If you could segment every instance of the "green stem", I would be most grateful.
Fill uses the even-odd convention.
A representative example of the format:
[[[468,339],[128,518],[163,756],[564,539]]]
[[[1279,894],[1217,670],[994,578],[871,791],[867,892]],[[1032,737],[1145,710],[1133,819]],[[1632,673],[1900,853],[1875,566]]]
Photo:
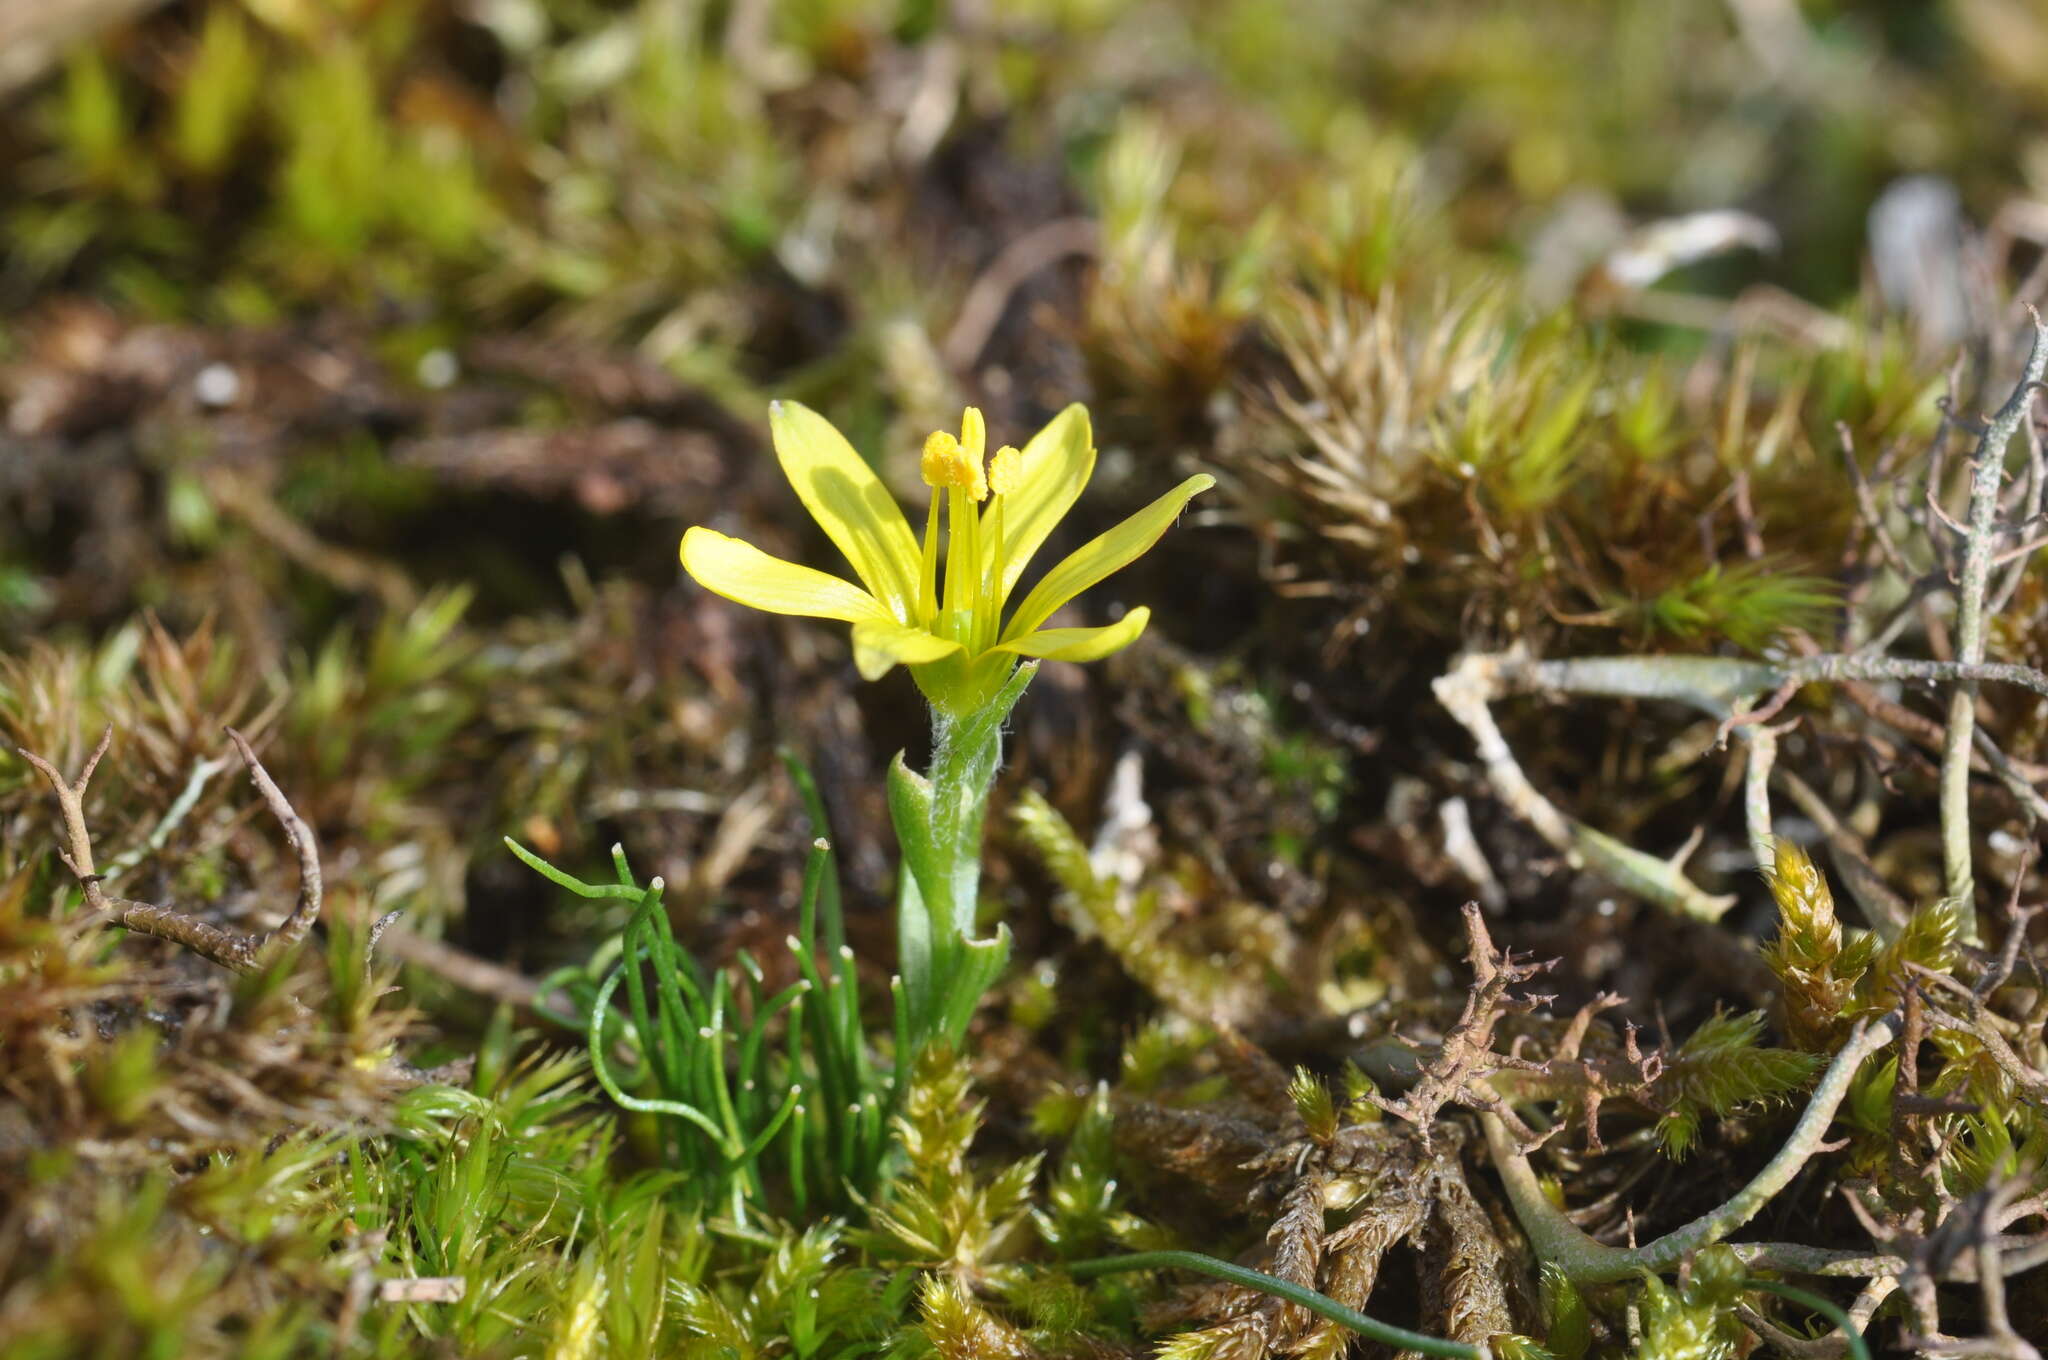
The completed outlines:
[[[1866,1341],[1845,1310],[1823,1296],[1787,1284],[1753,1278],[1745,1282],[1744,1289],[1773,1294],[1804,1307],[1827,1318],[1839,1328],[1846,1343],[1852,1360],[1873,1360]]]
[[[1389,1346],[1447,1360],[1488,1360],[1489,1352],[1486,1347],[1422,1334],[1379,1321],[1313,1290],[1270,1274],[1189,1251],[1165,1250],[1079,1261],[1066,1268],[1078,1280],[1119,1272],[1158,1269],[1186,1269],[1286,1300],[1366,1337]]]
[[[1575,1283],[1604,1282],[1672,1269],[1685,1255],[1716,1243],[1749,1222],[1778,1193],[1787,1186],[1822,1145],[1828,1127],[1862,1063],[1897,1037],[1894,1022],[1886,1018],[1853,1032],[1822,1077],[1787,1142],[1741,1191],[1720,1207],[1651,1242],[1636,1248],[1620,1248],[1598,1242],[1580,1229],[1545,1194],[1534,1169],[1498,1116],[1488,1113],[1481,1115],[1492,1158],[1516,1215],[1540,1259],[1557,1264]]]
[[[1009,940],[1003,927],[985,940],[974,935],[986,801],[1000,762],[1002,726],[1038,669],[1035,661],[1015,667],[1001,687],[959,719],[935,712],[933,754],[929,777],[910,772],[899,754],[889,773],[889,802],[904,862],[898,907],[898,953],[911,1049],[905,1059],[934,1042],[959,1043],[977,1004],[1007,961]]]
[[[931,850],[936,860],[925,877],[936,930],[942,937],[961,941],[972,937],[981,866],[981,837],[987,798],[1001,760],[1001,728],[1038,669],[1036,661],[1019,666],[1002,687],[987,703],[960,722],[936,716],[931,774]]]
[[[791,1085],[777,1111],[747,1145],[741,1149],[735,1161],[741,1169],[749,1169],[758,1172],[756,1163],[771,1141],[801,1104],[804,1089],[799,1085]]]

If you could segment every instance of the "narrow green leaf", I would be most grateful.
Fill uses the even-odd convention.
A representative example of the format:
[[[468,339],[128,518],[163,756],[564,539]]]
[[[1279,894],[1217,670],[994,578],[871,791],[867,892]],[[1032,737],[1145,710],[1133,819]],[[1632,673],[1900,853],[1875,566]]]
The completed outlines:
[[[631,900],[640,896],[640,890],[629,885],[591,885],[559,869],[526,848],[511,837],[502,837],[505,846],[522,862],[555,884],[581,897],[594,899],[607,898]]]

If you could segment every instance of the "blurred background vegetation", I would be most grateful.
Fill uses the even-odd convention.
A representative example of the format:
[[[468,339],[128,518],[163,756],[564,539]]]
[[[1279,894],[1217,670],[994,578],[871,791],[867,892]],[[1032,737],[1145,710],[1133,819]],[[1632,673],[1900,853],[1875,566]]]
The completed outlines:
[[[1469,882],[1434,820],[1459,799],[1515,907],[1515,945],[1562,956],[1561,1006],[1613,989],[1680,1033],[1759,988],[1755,962],[1567,872],[1489,798],[1427,686],[1462,646],[1745,653],[1836,630],[1855,500],[1840,431],[1871,461],[1933,431],[1951,364],[1969,403],[2010,358],[2012,299],[2039,295],[2048,229],[2048,11],[2027,1],[1339,0],[12,0],[0,20],[0,729],[70,770],[109,722],[116,740],[90,805],[104,860],[133,849],[125,892],[268,925],[291,870],[221,753],[220,724],[242,725],[323,845],[332,962],[211,996],[204,967],[155,941],[67,937],[45,791],[19,760],[0,764],[0,1348],[11,1354],[635,1354],[695,1337],[708,1354],[834,1354],[921,1318],[943,1354],[998,1353],[960,1278],[917,1303],[906,1274],[932,1243],[844,1245],[835,1227],[713,1246],[663,1183],[625,1174],[656,1140],[595,1098],[532,980],[585,961],[625,913],[553,892],[499,848],[507,833],[582,873],[620,841],[667,884],[677,934],[706,963],[781,955],[812,830],[774,752],[787,744],[815,766],[849,888],[847,928],[872,982],[889,972],[884,760],[924,741],[908,684],[859,687],[837,633],[734,610],[678,581],[680,530],[704,522],[825,564],[765,448],[765,402],[791,396],[825,412],[903,488],[922,437],[974,401],[1010,442],[1074,399],[1093,410],[1103,470],[1068,531],[1078,543],[1184,467],[1217,471],[1225,489],[1105,597],[1155,606],[1146,646],[1088,674],[1051,667],[1025,706],[1000,801],[1031,789],[991,856],[990,885],[1019,935],[1017,975],[982,1035],[986,1149],[1039,1148],[1025,1114],[1047,1089],[1191,1061],[1153,1020],[1198,1011],[1284,1050],[1358,1005],[1439,1006]],[[1702,825],[1701,872],[1753,934],[1771,919],[1721,767],[1630,705],[1506,717],[1533,776],[1609,834],[1666,852]],[[1054,851],[1094,829],[1133,759],[1157,820],[1141,865],[1151,914],[1119,937]],[[1905,761],[1871,854],[1906,887],[1938,884],[1931,770]],[[1108,1232],[1109,1140],[1076,1112],[1046,1236]],[[1017,1334],[1130,1336],[1137,1305],[1104,1281],[1083,1300],[1016,1302]],[[2027,589],[1993,650],[2040,665],[2048,594]],[[466,1091],[379,1078],[394,1051],[426,1067],[484,1048]],[[374,1282],[397,1273],[465,1278],[465,1303],[379,1302]],[[2016,702],[1992,723],[2009,754],[2048,757],[2048,710]],[[1678,1222],[1712,1191],[1654,1179],[1658,1215]],[[800,1344],[788,1318],[814,1286],[839,1310]],[[916,1175],[957,1178],[967,1144],[954,1129]],[[375,965],[358,961],[369,921],[404,908]],[[1816,745],[1810,759],[1854,782],[1857,757]]]

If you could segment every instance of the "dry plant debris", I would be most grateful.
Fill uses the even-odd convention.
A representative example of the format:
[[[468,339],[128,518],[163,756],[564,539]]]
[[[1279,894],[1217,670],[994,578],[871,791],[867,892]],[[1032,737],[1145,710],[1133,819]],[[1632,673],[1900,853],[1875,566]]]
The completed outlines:
[[[113,741],[114,731],[109,726],[75,779],[68,781],[46,759],[24,749],[16,752],[47,781],[58,803],[63,837],[58,854],[79,883],[93,925],[112,925],[174,941],[203,958],[239,973],[254,972],[298,945],[320,917],[323,873],[312,833],[255,756],[245,738],[231,727],[226,731],[269,811],[278,821],[296,858],[300,880],[295,905],[275,929],[257,937],[225,930],[192,913],[169,907],[108,896],[94,861],[91,836],[86,824],[84,800],[92,776]]]
[[[1510,1360],[1657,1357],[1893,1352],[2035,1360],[2048,1326],[2048,984],[2040,960],[2048,788],[2048,477],[2038,394],[2048,215],[2032,198],[2048,24],[2022,6],[1200,4],[1049,6],[261,4],[88,5],[10,66],[0,192],[0,732],[0,859],[0,1351],[36,1355],[1330,1356],[1366,1351],[1316,1296]],[[1021,431],[1080,401],[1093,413],[1096,481],[1047,556],[1078,547],[1176,480],[1217,478],[1151,557],[1047,627],[1148,632],[1092,674],[1047,670],[1014,721],[968,925],[1009,924],[1012,966],[947,1049],[904,1067],[901,1106],[801,1124],[891,1154],[828,1221],[775,1148],[743,1225],[680,1172],[662,1095],[776,1068],[832,975],[835,1052],[897,1056],[887,751],[922,748],[906,692],[856,685],[846,639],[736,610],[676,580],[674,541],[688,523],[820,566],[827,546],[785,503],[759,432],[772,397],[830,414],[892,497],[917,493],[917,440],[970,405]],[[500,850],[505,835],[596,883],[615,844],[668,885],[659,927],[706,984],[681,1073],[649,1070],[629,993],[664,983],[638,906],[557,893]],[[1257,1264],[1294,1293],[1093,1268],[1111,1251]],[[845,939],[807,957],[806,856],[829,834]]]

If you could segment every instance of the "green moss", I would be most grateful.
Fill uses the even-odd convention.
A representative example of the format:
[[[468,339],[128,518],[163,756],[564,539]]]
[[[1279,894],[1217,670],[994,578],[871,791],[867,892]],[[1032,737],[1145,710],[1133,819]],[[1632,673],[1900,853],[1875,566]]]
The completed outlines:
[[[1033,3],[977,28],[930,4],[781,5],[757,32],[747,6],[379,3],[332,24],[302,7],[211,2],[159,9],[76,45],[28,92],[0,159],[9,465],[0,471],[0,729],[74,770],[106,723],[118,734],[89,804],[110,884],[241,927],[275,917],[290,861],[252,829],[216,731],[241,724],[306,811],[331,872],[324,938],[262,975],[231,982],[146,939],[85,929],[32,772],[0,752],[0,1192],[25,1207],[0,1258],[0,1347],[10,1355],[750,1355],[1107,1353],[1220,1319],[1153,1276],[1074,1282],[1057,1263],[1139,1242],[1239,1255],[1273,1216],[1248,1157],[1405,1133],[1368,1095],[1408,1090],[1458,1017],[1445,924],[1466,892],[1501,891],[1503,937],[1567,956],[1559,991],[1630,987],[1640,1023],[1666,1026],[1653,1079],[1620,1028],[1593,1022],[1578,1067],[1531,1080],[1562,1199],[1585,1206],[1623,1183],[1647,1230],[1740,1173],[1850,1026],[1892,1010],[1929,969],[1925,1000],[2016,1031],[2031,981],[1986,984],[1995,906],[1939,900],[1913,735],[1809,692],[1778,768],[1808,778],[1914,913],[1889,943],[1841,919],[1820,871],[1788,853],[1772,880],[1774,1011],[1705,962],[1748,946],[1673,934],[1552,862],[1491,799],[1426,689],[1454,652],[1774,654],[1904,599],[1909,582],[1873,566],[1840,431],[1868,475],[1933,434],[1957,345],[1855,293],[1873,191],[1906,169],[1948,176],[1980,221],[2031,181],[2026,119],[2043,104],[2042,24],[2010,7],[1790,7],[1782,67],[1728,9],[1604,1],[1531,13],[1494,4]],[[766,521],[747,438],[769,394],[826,403],[891,478],[942,409],[1098,405],[1106,521],[1163,465],[1218,470],[1228,490],[1130,592],[1160,601],[1148,650],[1021,722],[987,883],[1016,923],[1017,978],[911,1086],[769,1126],[792,1090],[843,1096],[897,1054],[887,1002],[885,818],[868,738],[905,728],[895,694],[851,691],[843,654],[674,590],[673,533],[688,518]],[[1831,1189],[1861,1178],[1901,1222],[2041,1166],[2048,1122],[1967,1016],[1931,1019],[1912,1095],[1891,1058],[1858,1077],[1843,1119],[1853,1141],[1799,1184],[1784,1221],[1820,1222]],[[1532,704],[1499,716],[1532,781],[1629,844],[1664,853],[1704,827],[1703,869],[1760,911],[1711,732],[1620,702],[1583,715]],[[1702,1256],[1687,1279],[1585,1291],[1543,1275],[1545,1343],[1566,1359],[1619,1348],[1631,1307],[1646,1356],[1724,1355],[1738,1341],[1727,1261]],[[1643,295],[1612,293],[1590,267],[1611,244],[1567,199],[1633,222],[1741,203],[1779,229],[1784,251],[1695,264]],[[819,751],[845,895],[822,942],[775,746]],[[503,862],[507,832],[563,865],[600,865],[618,841],[670,879],[661,899],[564,900]],[[407,931],[542,991],[536,1012],[370,951],[371,923],[401,907]],[[1008,246],[1075,216],[1095,231],[1010,283],[986,336],[948,333]],[[1091,812],[1121,758],[1143,769],[1144,834],[1096,854]],[[1209,1038],[1224,1023],[1273,1048],[1288,1110],[1264,1110]],[[2030,578],[1992,629],[1992,653],[2039,666],[2045,598]],[[716,1109],[721,1088],[762,1156],[740,1177],[674,1106]],[[2016,759],[2048,750],[2041,706],[1996,698],[1983,730]],[[412,1090],[400,1061],[482,1048],[474,1083]],[[623,1109],[571,1053],[615,969],[617,1010],[596,1037]],[[2006,339],[1980,318],[1955,402],[1974,412]],[[1985,777],[1979,845],[1994,860],[2028,831]],[[1513,1053],[1546,1060],[1563,1022],[1540,1012],[1506,1022]],[[216,362],[239,382],[217,409],[192,384]],[[697,1044],[715,1009],[753,1056]],[[1686,1178],[1633,1177],[1658,1149],[1689,1158]],[[385,1301],[381,1285],[438,1276],[443,1294]],[[1890,784],[1842,755],[1876,736]],[[1938,585],[1949,563],[1915,543],[1912,570]],[[1449,850],[1452,799],[1474,844]]]

